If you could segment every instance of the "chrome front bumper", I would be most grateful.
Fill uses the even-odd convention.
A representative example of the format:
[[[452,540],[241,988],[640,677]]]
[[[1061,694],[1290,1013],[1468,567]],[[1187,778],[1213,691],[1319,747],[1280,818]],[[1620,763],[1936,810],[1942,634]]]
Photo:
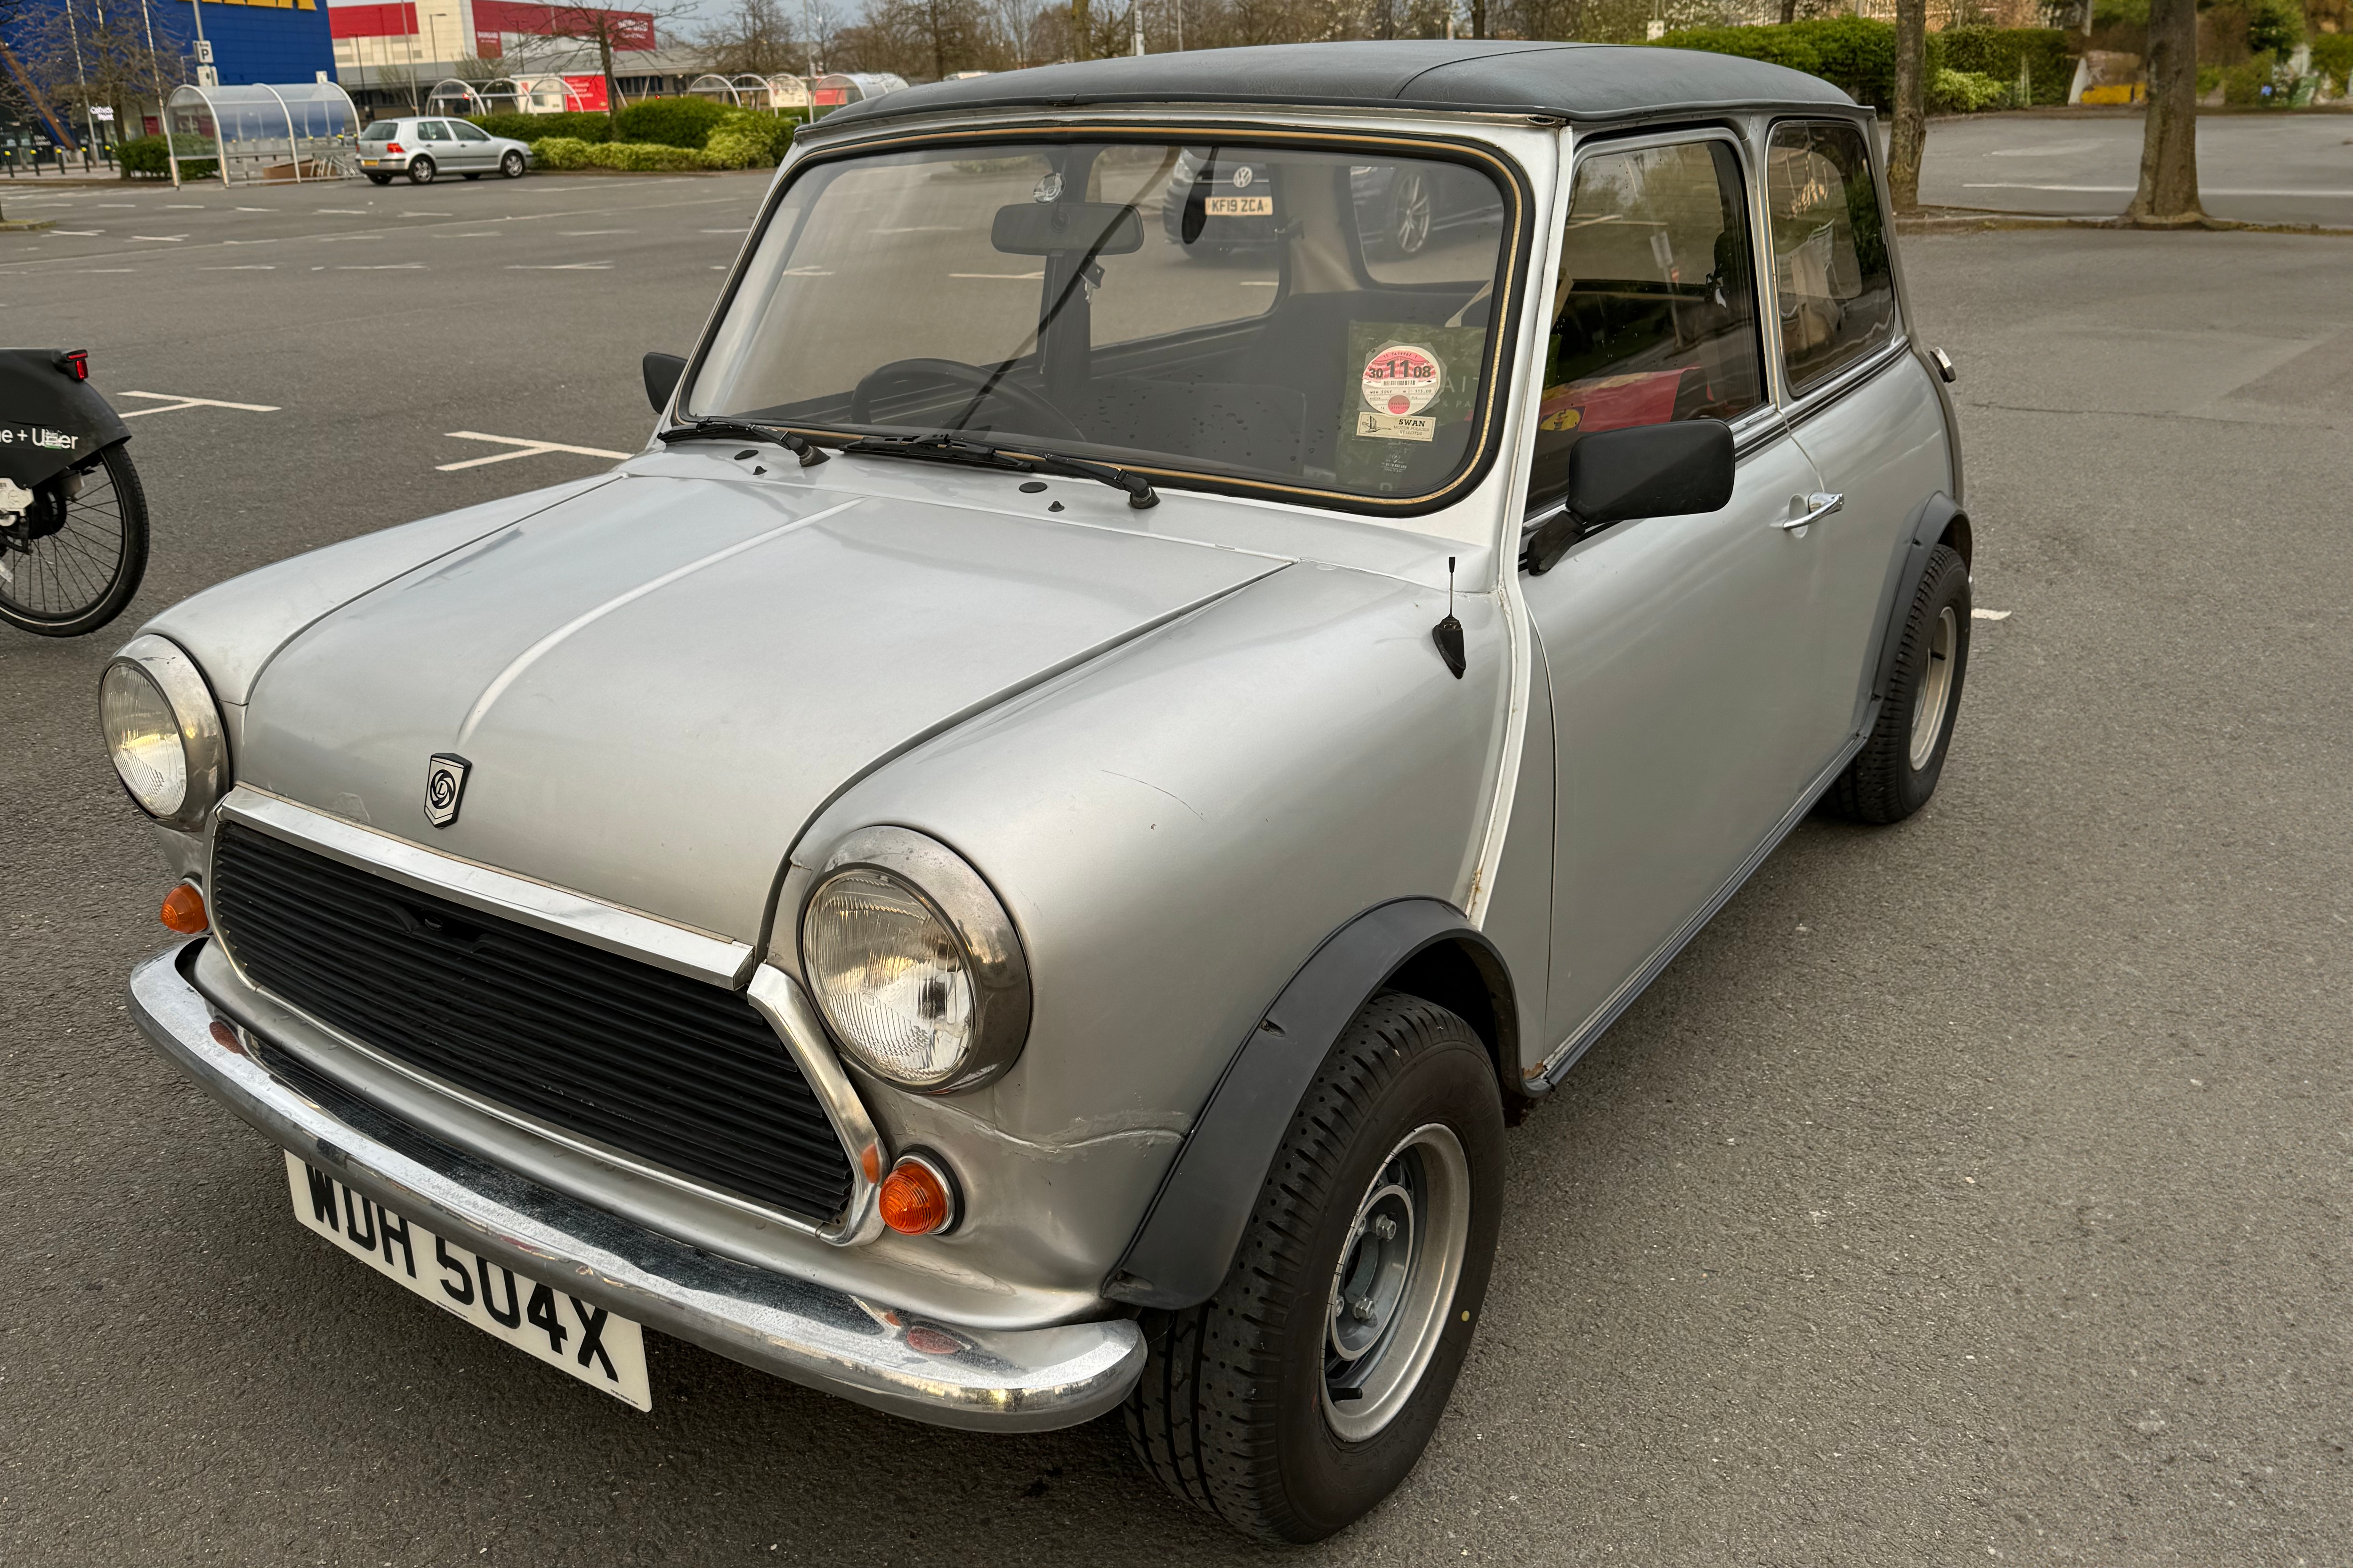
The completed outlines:
[[[710,1255],[436,1142],[353,1096],[296,1088],[264,1067],[189,980],[185,968],[205,939],[193,939],[138,965],[129,984],[132,1011],[155,1047],[272,1141],[398,1214],[485,1257],[652,1329],[761,1370],[913,1419],[947,1426],[1003,1431],[1045,1430],[1082,1423],[1117,1405],[1140,1374],[1145,1352],[1138,1325],[1126,1318],[1026,1330],[976,1330],[920,1318],[855,1295]]]

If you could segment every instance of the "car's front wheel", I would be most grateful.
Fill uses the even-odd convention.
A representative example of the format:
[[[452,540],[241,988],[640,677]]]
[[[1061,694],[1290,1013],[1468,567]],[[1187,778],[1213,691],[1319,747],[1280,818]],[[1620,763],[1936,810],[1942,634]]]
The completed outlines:
[[[431,184],[437,175],[438,170],[434,160],[428,156],[419,155],[413,159],[407,168],[407,177],[413,185],[426,185]]]
[[[1935,793],[1949,749],[1967,672],[1971,626],[1970,573],[1966,562],[1950,545],[1936,546],[1900,628],[1894,666],[1875,727],[1863,747],[1830,790],[1827,803],[1838,813],[1870,824],[1899,821],[1920,809]]]
[[[1150,1361],[1125,1412],[1131,1436],[1142,1458],[1173,1491],[1252,1535],[1276,1542],[1318,1541],[1344,1528],[1381,1501],[1411,1470],[1434,1431],[1461,1366],[1482,1304],[1499,1228],[1504,1122],[1494,1069],[1480,1037],[1455,1014],[1419,998],[1386,992],[1370,1002],[1331,1052],[1290,1125],[1223,1286],[1201,1307],[1145,1315]]]
[[[521,177],[525,173],[525,159],[520,152],[511,150],[501,158],[500,172],[501,177],[512,180]]]

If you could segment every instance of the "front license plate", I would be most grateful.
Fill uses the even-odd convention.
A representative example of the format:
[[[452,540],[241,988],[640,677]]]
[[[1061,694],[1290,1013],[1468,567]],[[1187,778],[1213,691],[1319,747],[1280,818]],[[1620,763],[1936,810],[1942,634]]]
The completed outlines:
[[[1248,195],[1244,196],[1210,196],[1206,199],[1206,215],[1211,216],[1272,216],[1274,201],[1271,195]]]
[[[548,1285],[515,1274],[396,1215],[288,1152],[285,1159],[295,1212],[301,1223],[344,1251],[484,1331],[639,1409],[651,1409],[640,1327]]]

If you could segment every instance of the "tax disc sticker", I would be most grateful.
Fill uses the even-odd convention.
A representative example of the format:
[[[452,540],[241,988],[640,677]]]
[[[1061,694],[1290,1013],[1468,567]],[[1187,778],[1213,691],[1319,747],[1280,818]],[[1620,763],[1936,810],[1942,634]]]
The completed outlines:
[[[1444,379],[1441,363],[1429,348],[1409,344],[1388,344],[1373,354],[1362,371],[1362,389],[1365,406],[1377,413],[1396,416],[1417,415],[1439,396]]]

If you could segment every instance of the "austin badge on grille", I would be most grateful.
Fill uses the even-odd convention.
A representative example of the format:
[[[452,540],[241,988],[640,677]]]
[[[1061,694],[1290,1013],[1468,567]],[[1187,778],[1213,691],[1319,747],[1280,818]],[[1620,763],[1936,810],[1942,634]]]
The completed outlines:
[[[455,754],[441,753],[429,756],[426,785],[425,814],[428,821],[436,826],[447,826],[457,818],[466,780],[470,764],[467,760]]]

